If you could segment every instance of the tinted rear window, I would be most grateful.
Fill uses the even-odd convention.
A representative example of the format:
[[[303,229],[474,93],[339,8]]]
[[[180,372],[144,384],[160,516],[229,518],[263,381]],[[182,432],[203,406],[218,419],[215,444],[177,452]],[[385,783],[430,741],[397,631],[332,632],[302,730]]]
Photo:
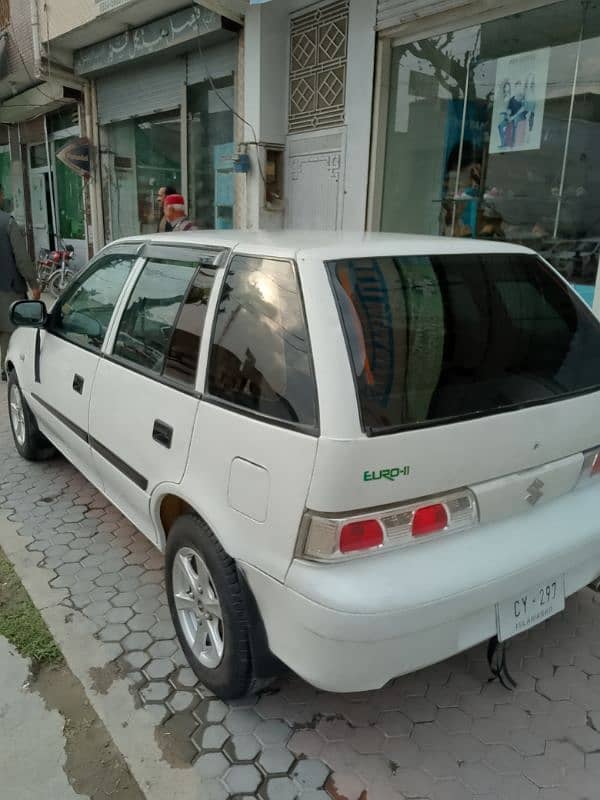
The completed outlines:
[[[354,370],[364,428],[373,433],[510,410],[600,388],[600,327],[590,311],[566,289],[558,277],[533,255],[497,253],[476,255],[409,256],[352,259],[328,263]]]

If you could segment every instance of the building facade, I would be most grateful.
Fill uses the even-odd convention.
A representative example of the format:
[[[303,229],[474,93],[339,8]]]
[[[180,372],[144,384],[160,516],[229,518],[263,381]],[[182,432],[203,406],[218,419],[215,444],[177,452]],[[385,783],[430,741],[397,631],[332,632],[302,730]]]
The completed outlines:
[[[86,210],[86,189],[81,178],[67,168],[58,156],[67,144],[83,133],[83,85],[67,70],[50,60],[40,41],[42,22],[37,2],[2,1],[0,23],[3,56],[0,60],[0,182],[4,188],[5,206],[26,230],[31,253],[34,258],[41,249],[49,249],[69,244],[73,246],[79,263],[84,264],[89,255]]]
[[[29,57],[39,69],[38,83],[31,88],[23,74],[19,92],[34,92],[44,111],[35,110],[31,133],[23,123],[9,135],[21,137],[17,148],[0,134],[0,173],[14,175],[17,149],[29,170],[23,193],[15,192],[15,211],[24,216],[27,192],[41,199],[28,214],[42,218],[45,194],[51,223],[63,238],[97,248],[118,236],[156,231],[160,215],[158,188],[168,185],[187,196],[190,214],[200,227],[363,229],[502,239],[531,245],[546,255],[591,305],[594,300],[600,244],[600,217],[596,187],[600,174],[596,134],[600,119],[600,63],[596,57],[600,20],[600,0],[367,0],[266,0],[203,0],[48,0],[39,8],[40,56],[35,56],[35,25]],[[88,136],[92,167],[86,188],[71,175],[69,192],[57,184],[68,182],[55,161],[60,142],[79,135]],[[0,121],[21,114],[16,94],[1,104]],[[64,121],[68,101],[77,114]],[[29,220],[39,240],[47,235]],[[77,185],[82,204],[74,206]]]
[[[597,58],[600,30],[600,3],[565,0],[556,2],[458,3],[449,11],[448,3],[380,2],[377,9],[378,51],[368,227],[375,230],[406,231],[438,235],[496,238],[526,244],[543,253],[592,305],[600,250],[600,152],[597,145],[600,128],[600,63]]]

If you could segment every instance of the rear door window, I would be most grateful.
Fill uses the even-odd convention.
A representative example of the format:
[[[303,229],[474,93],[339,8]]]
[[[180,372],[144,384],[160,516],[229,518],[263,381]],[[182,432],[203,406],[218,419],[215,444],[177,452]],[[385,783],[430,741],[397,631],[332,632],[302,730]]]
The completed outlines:
[[[537,257],[527,254],[496,253],[364,258],[330,262],[328,267],[352,361],[364,429],[371,434],[506,411],[600,389],[600,326],[591,313]]]
[[[198,265],[198,261],[155,259],[151,258],[146,263],[131,294],[120,322],[113,349],[113,355],[123,362],[155,375],[192,387],[195,382],[200,343],[208,301],[214,280],[214,267]]]
[[[316,393],[309,342],[299,286],[294,265],[288,261],[239,255],[233,258],[224,285],[217,314],[209,364],[208,393],[228,403],[283,422],[313,429],[317,425]]]

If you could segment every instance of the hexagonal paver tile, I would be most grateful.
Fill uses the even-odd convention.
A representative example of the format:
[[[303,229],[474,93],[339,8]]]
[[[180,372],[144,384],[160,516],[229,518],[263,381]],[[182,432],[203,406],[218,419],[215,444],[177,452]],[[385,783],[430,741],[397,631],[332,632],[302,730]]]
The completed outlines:
[[[170,686],[165,682],[154,682],[149,684],[141,690],[140,694],[144,702],[149,703],[164,702],[170,693]]]
[[[229,762],[222,753],[213,752],[201,755],[196,762],[195,767],[203,778],[220,778],[224,776],[230,766]]]
[[[156,622],[154,615],[150,614],[137,614],[128,619],[128,626],[131,631],[143,631],[148,632]]]
[[[175,638],[176,634],[172,622],[169,620],[158,621],[155,625],[153,625],[149,631],[151,635],[154,639],[161,640],[163,639],[168,640]]]
[[[129,632],[126,626],[122,624],[108,624],[100,631],[99,636],[100,639],[105,642],[118,642],[128,635]]]
[[[272,746],[277,745],[281,746],[285,744],[289,738],[291,733],[290,727],[284,722],[279,720],[266,720],[259,723],[255,730],[255,735],[264,746]]]
[[[137,599],[138,597],[137,592],[135,595],[136,600],[134,601],[132,606],[133,610],[136,614],[153,614],[161,605],[160,599],[156,596],[152,597],[146,597],[142,599]]]
[[[263,749],[259,757],[258,763],[266,773],[279,774],[287,773],[295,759],[293,755],[287,748],[279,747],[269,747]]]
[[[145,632],[132,632],[122,640],[122,646],[128,651],[144,650],[149,647],[152,642],[151,637]]]
[[[151,659],[146,651],[134,651],[126,653],[123,657],[129,667],[134,670],[140,670]]]
[[[323,762],[313,759],[306,759],[298,762],[292,773],[294,780],[303,788],[320,789],[325,783],[329,774],[329,770]]]
[[[109,611],[106,616],[106,621],[109,623],[125,623],[131,617],[133,613],[130,608],[120,607],[122,608],[114,608]]]
[[[194,735],[194,739],[197,743],[198,749],[215,750],[220,750],[228,739],[230,734],[223,726],[218,724],[199,729]]]
[[[522,768],[523,758],[521,754],[511,747],[504,745],[493,745],[486,751],[484,762],[497,772],[504,775],[509,774],[521,774]]]
[[[228,741],[225,746],[225,751],[229,758],[234,762],[244,762],[253,761],[257,756],[261,749],[259,742],[253,734],[234,734]]]
[[[260,792],[260,796],[261,800],[296,800],[299,793],[299,789],[290,778],[284,777],[276,777],[267,779]],[[338,794],[337,797],[343,798],[345,795]],[[355,800],[352,798],[348,797],[347,800]]]
[[[227,714],[224,724],[231,733],[251,733],[257,726],[261,720],[254,709],[242,708],[234,708]]]
[[[191,709],[199,700],[198,696],[193,692],[179,691],[175,691],[169,698],[168,703],[170,708],[175,712],[182,712]]]
[[[413,727],[413,723],[401,711],[385,711],[379,718],[376,724],[379,729],[388,737],[409,736]]]
[[[175,679],[178,685],[184,688],[190,688],[195,687],[198,683],[198,679],[192,669],[188,667],[184,667],[179,670]]]
[[[372,727],[358,728],[352,732],[351,743],[356,752],[362,754],[373,754],[382,752],[385,740],[383,733],[379,729]]]
[[[150,646],[149,651],[150,655],[154,658],[169,658],[176,652],[179,646],[175,640],[162,640],[156,642]]]
[[[137,595],[133,592],[118,592],[111,600],[111,604],[116,607],[122,607],[127,608],[132,611],[130,615],[131,617],[134,613],[133,605],[137,602]]]
[[[314,757],[318,757],[325,746],[325,741],[316,731],[310,730],[303,730],[293,734],[289,741],[288,746],[291,751],[299,756]]]

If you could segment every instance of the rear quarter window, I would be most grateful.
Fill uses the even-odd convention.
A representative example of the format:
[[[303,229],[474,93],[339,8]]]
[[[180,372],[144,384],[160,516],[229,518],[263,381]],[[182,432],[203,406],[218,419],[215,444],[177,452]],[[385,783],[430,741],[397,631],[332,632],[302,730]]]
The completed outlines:
[[[530,254],[491,253],[365,258],[331,262],[327,265],[349,348],[364,428],[369,434],[500,412],[600,389],[600,325],[586,307],[540,259]]]
[[[240,255],[233,258],[226,276],[217,313],[209,360],[208,393],[230,404],[280,422],[312,430],[317,426],[316,388],[313,373],[308,333],[305,321],[300,288],[294,264],[289,261]]]

